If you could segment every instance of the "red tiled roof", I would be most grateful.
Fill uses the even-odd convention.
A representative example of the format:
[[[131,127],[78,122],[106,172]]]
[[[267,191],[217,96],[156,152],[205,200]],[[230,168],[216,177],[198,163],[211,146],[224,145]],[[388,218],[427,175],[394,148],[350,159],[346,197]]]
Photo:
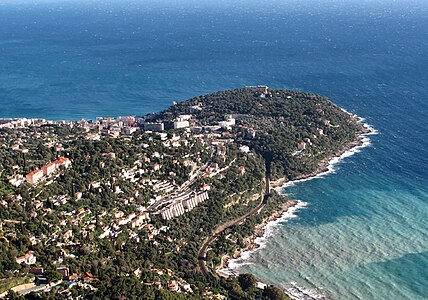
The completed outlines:
[[[27,174],[26,176],[32,176],[39,172],[41,172],[41,170],[39,169],[37,169]]]
[[[47,164],[42,168],[47,168],[52,166],[56,164],[53,162]]]
[[[32,251],[28,251],[27,253],[21,256],[16,258],[17,261],[20,260],[28,258],[28,257],[36,252]]]
[[[64,163],[70,159],[63,157],[59,157],[55,162],[55,163],[60,164]]]

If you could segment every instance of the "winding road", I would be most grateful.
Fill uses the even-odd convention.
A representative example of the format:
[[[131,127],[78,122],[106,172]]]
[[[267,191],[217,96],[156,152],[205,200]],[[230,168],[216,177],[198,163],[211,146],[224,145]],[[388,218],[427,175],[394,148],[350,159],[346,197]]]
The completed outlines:
[[[256,207],[246,214],[242,216],[232,220],[226,222],[217,227],[207,238],[200,249],[198,257],[200,269],[205,276],[208,276],[213,273],[208,269],[206,262],[206,254],[209,247],[217,238],[219,234],[228,228],[235,225],[243,222],[249,217],[253,215],[257,214],[266,206],[267,202],[270,192],[270,182],[269,175],[266,174],[265,179],[265,190],[264,195],[260,203]]]

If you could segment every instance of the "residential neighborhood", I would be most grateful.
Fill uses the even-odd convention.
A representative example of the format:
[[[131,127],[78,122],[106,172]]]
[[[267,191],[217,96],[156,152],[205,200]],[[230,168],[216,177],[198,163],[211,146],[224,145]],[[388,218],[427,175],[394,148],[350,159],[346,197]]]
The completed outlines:
[[[242,175],[245,167],[237,165],[235,154],[228,156],[228,150],[237,136],[243,136],[248,128],[242,127],[233,134],[225,130],[235,130],[236,120],[232,115],[226,115],[223,121],[208,125],[200,123],[191,113],[166,120],[152,120],[154,116],[139,118],[131,116],[112,118],[98,118],[94,121],[82,120],[76,122],[17,119],[1,119],[0,127],[6,130],[0,132],[0,146],[13,153],[19,153],[25,160],[25,165],[14,165],[10,183],[22,188],[27,182],[32,199],[32,217],[57,220],[53,223],[43,220],[49,228],[50,235],[40,234],[31,237],[32,245],[55,246],[58,254],[53,263],[63,282],[84,283],[86,289],[95,289],[90,283],[97,279],[86,270],[86,275],[71,274],[67,265],[67,260],[76,259],[85,239],[119,241],[124,234],[137,241],[144,239],[155,246],[159,244],[159,237],[170,246],[177,253],[187,241],[172,238],[169,234],[168,221],[191,211],[210,198],[211,187],[209,183],[212,178],[224,178],[224,172],[230,169]],[[71,193],[50,194],[48,198],[40,197],[44,190],[53,186],[56,181],[68,176],[81,162],[75,160],[73,153],[76,139],[84,139],[90,144],[110,138],[135,143],[140,150],[133,161],[125,164],[109,177],[100,177],[95,181],[90,181],[86,187],[80,187]],[[117,197],[118,206],[112,210],[95,211],[84,204],[91,194],[101,193],[106,188]],[[35,275],[36,285],[47,283],[44,265],[36,260],[37,251],[30,250],[15,259],[17,263],[31,266],[27,273]],[[165,288],[176,292],[193,293],[192,289],[186,280],[172,276]],[[99,168],[104,169],[120,160],[120,154],[106,148],[100,155]],[[53,158],[34,159],[33,152],[38,146],[40,142]],[[250,155],[250,147],[242,145],[241,154]],[[165,225],[157,226],[153,218],[162,220]],[[6,239],[9,231],[3,226],[3,233]],[[132,189],[123,192],[124,185]],[[159,282],[154,282],[159,288],[163,285]],[[18,194],[14,201],[21,201]],[[178,151],[180,155],[169,154]],[[127,240],[122,240],[122,248]],[[45,289],[49,289],[50,285],[44,285]],[[10,204],[3,202],[6,207]]]
[[[0,245],[2,249],[0,269],[8,279],[0,283],[0,297],[11,288],[20,295],[39,293],[76,299],[78,295],[104,295],[125,279],[147,292],[183,294],[206,298],[223,298],[233,287],[217,289],[206,275],[210,273],[198,264],[198,249],[220,223],[231,224],[204,256],[205,268],[214,268],[222,262],[222,256],[244,247],[246,237],[263,218],[281,205],[285,198],[275,193],[265,213],[265,186],[269,184],[269,176],[277,180],[290,180],[308,172],[316,172],[316,165],[331,152],[326,147],[336,147],[338,133],[347,141],[354,137],[354,131],[342,125],[351,121],[339,111],[319,104],[324,101],[310,95],[273,90],[265,86],[255,86],[194,98],[182,103],[176,103],[164,112],[140,116],[98,117],[94,120],[52,121],[41,119],[0,119]],[[242,216],[252,217],[254,221],[236,231],[232,219],[241,220]],[[269,101],[280,102],[284,110],[293,109],[301,112],[294,114],[285,111],[281,116]],[[302,111],[299,100],[308,107]],[[241,102],[248,103],[237,110]]]

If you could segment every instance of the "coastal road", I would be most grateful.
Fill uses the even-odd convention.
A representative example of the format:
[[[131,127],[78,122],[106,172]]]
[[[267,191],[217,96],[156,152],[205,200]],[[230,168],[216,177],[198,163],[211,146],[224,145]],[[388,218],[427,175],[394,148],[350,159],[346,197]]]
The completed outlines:
[[[265,190],[264,195],[260,203],[256,207],[246,214],[242,216],[232,220],[226,222],[217,227],[207,238],[200,249],[198,257],[200,269],[205,276],[208,276],[213,273],[208,269],[206,262],[206,254],[209,247],[217,238],[219,234],[228,228],[235,225],[243,222],[249,217],[253,215],[257,214],[266,206],[267,202],[270,192],[270,182],[269,177],[267,174],[265,177]]]

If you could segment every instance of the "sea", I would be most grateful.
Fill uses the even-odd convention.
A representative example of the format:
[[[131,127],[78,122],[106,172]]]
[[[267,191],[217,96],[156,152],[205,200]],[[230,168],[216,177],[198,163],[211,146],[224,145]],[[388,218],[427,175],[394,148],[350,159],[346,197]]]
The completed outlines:
[[[261,247],[228,265],[236,272],[254,274],[262,282],[283,287],[296,299],[428,299],[428,0],[239,0],[235,1],[215,0],[102,1],[54,0],[0,0],[0,118],[17,117],[77,120],[82,118],[93,119],[98,116],[141,115],[168,108],[173,102],[216,91],[264,83],[273,88],[294,89],[322,94],[351,113],[364,118],[364,122],[372,126],[376,134],[365,136],[365,145],[335,160],[328,173],[309,180],[289,184],[278,191],[301,201],[298,209],[288,212],[279,220],[268,225],[265,236],[257,240]]]

